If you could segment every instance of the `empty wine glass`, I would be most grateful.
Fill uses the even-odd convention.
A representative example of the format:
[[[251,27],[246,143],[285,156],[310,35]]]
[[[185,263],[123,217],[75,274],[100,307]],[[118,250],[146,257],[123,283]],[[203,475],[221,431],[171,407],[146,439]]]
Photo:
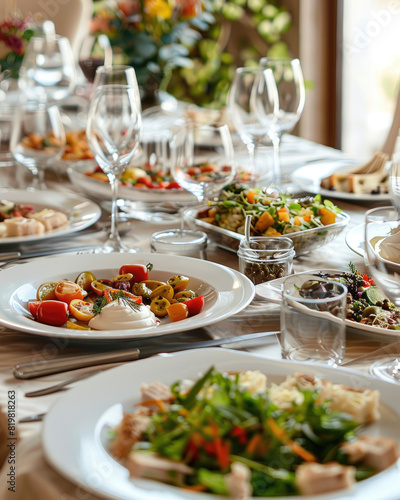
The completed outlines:
[[[123,172],[137,150],[139,144],[141,124],[141,104],[138,98],[137,86],[121,85],[107,85],[98,87],[90,106],[86,132],[89,145],[98,164],[107,176],[111,186],[112,194],[111,229],[108,239],[104,246],[97,251],[102,252],[115,252],[137,251],[137,249],[129,248],[122,244],[118,231],[117,221],[118,217],[118,178]]]
[[[278,93],[278,100],[279,104],[278,109],[277,118],[272,125],[268,116],[264,116],[263,108],[259,108],[259,117],[262,122],[266,121],[270,126],[268,129],[268,134],[272,142],[274,151],[274,172],[280,172],[280,144],[282,134],[291,131],[299,120],[304,108],[305,100],[305,91],[303,75],[299,59],[265,57],[260,60],[260,67],[264,69],[272,69]]]
[[[400,307],[400,216],[397,210],[392,207],[382,207],[370,210],[366,213],[365,226],[365,240],[364,244],[366,264],[369,272],[373,278],[375,283],[390,300],[395,306]],[[380,359],[372,364],[370,368],[370,372],[377,377],[400,383],[400,357],[388,356]]]
[[[230,183],[234,178],[235,174],[233,145],[229,129],[227,124],[216,122],[205,125],[182,121],[181,125],[176,123],[172,128],[171,144],[171,171],[174,178],[183,188],[195,195],[199,203],[215,197],[225,185]]]
[[[266,135],[269,129],[276,118],[276,112],[278,109],[278,95],[273,75],[271,70],[266,70],[256,67],[244,67],[237,68],[228,95],[227,110],[229,118],[247,148],[250,159],[250,165],[249,169],[250,181],[258,177],[265,177],[267,172],[261,172],[259,166],[256,161],[256,153],[260,142]],[[274,171],[272,177],[275,184],[279,184],[279,172]],[[267,165],[264,161],[263,165],[265,169]],[[259,108],[263,108],[261,115]]]
[[[34,176],[33,180],[32,187],[36,189],[45,189],[45,168],[50,161],[53,161],[61,155],[64,150],[66,142],[65,134],[59,110],[57,106],[33,101],[21,103],[16,113],[13,124],[11,136],[10,147],[14,159],[29,169]]]
[[[20,88],[29,100],[52,101],[60,101],[71,95],[75,89],[77,73],[73,55],[69,40],[67,38],[51,34],[47,36],[33,37],[30,41],[21,65],[18,82]]]

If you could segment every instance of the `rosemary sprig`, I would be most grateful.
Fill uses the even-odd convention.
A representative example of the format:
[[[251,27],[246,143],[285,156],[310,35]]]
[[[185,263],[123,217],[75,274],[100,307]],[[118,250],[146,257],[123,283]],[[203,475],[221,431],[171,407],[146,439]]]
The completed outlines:
[[[142,305],[142,304],[133,301],[128,297],[120,296],[115,299],[119,301],[118,302],[130,307],[135,312],[139,310]]]

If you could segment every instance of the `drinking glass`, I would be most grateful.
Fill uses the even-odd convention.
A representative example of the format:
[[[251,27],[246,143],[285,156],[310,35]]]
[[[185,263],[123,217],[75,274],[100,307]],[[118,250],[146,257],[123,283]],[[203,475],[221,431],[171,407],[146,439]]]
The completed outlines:
[[[98,35],[89,34],[83,40],[79,54],[79,65],[84,75],[91,84],[93,84],[96,74],[97,69],[102,66],[106,66],[107,67],[112,65],[112,50],[109,39],[105,34]]]
[[[141,120],[141,105],[138,96],[137,87],[126,85],[107,85],[98,87],[90,106],[86,132],[89,145],[98,164],[107,176],[111,186],[112,194],[111,229],[107,242],[98,252],[119,252],[136,251],[136,249],[129,248],[122,244],[118,231],[117,221],[118,217],[118,178],[123,172],[137,150],[140,138]]]
[[[386,297],[388,297],[393,304],[400,308],[400,216],[398,211],[392,207],[382,207],[367,211],[365,218],[365,239],[364,244],[365,254],[365,262],[369,273],[373,278],[376,286],[378,286]],[[373,363],[370,369],[371,374],[383,379],[400,383],[400,357],[389,356],[384,357]]]
[[[345,326],[347,289],[343,284],[322,278],[317,278],[313,275],[301,274],[287,277],[282,284],[281,331],[282,357],[298,361],[313,361],[325,363],[335,366],[342,362],[345,350]]]
[[[21,103],[16,113],[14,120],[11,134],[10,147],[14,159],[28,168],[33,173],[33,182],[32,187],[36,189],[46,189],[45,178],[45,169],[47,164],[57,158],[63,153],[66,142],[65,133],[59,110],[57,106],[35,101]]]
[[[197,124],[193,122],[182,122],[182,125],[173,125],[171,139],[171,171],[174,178],[183,188],[195,195],[199,203],[215,197],[225,185],[230,183],[235,176],[233,143],[227,124],[216,122],[205,125]]]
[[[276,119],[271,124],[270,117],[265,112],[262,107],[258,107],[258,114],[260,121],[268,126],[268,134],[272,142],[274,151],[274,169],[275,173],[281,171],[280,162],[280,145],[282,134],[291,131],[299,120],[303,111],[305,102],[305,93],[304,80],[301,65],[299,59],[265,57],[260,60],[260,67],[264,69],[271,69],[275,80],[278,94],[278,107]]]
[[[43,36],[33,37],[30,41],[21,65],[18,82],[20,88],[29,100],[52,101],[60,101],[71,95],[75,89],[77,74],[72,51],[69,40],[67,38],[56,35]]]
[[[237,68],[228,94],[227,109],[229,119],[247,148],[250,160],[250,176],[253,181],[258,175],[265,176],[265,172],[259,172],[256,160],[256,154],[258,146],[262,139],[266,136],[271,125],[276,119],[276,114],[278,110],[278,96],[274,78],[271,70],[266,70],[256,67],[244,67]],[[274,170],[273,175],[273,183],[279,183],[279,177]],[[262,115],[263,121],[260,120],[260,107],[263,111]]]

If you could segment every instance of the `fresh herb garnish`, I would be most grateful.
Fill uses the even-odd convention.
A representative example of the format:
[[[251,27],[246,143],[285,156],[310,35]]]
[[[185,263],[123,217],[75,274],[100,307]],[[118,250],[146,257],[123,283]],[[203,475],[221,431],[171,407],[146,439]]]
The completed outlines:
[[[95,314],[99,314],[104,306],[107,304],[106,298],[103,296],[96,298],[93,308],[94,307]]]

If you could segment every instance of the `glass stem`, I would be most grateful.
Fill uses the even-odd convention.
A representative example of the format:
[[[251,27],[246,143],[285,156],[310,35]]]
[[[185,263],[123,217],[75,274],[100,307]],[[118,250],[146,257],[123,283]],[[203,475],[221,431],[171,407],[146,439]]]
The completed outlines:
[[[115,248],[121,245],[121,242],[118,230],[118,206],[117,202],[118,198],[118,182],[117,178],[114,174],[110,173],[107,176],[110,183],[112,195],[111,220],[111,226],[110,233],[108,238],[108,242],[116,244]]]
[[[280,135],[276,135],[272,140],[273,148],[273,183],[279,188],[281,188],[281,178],[280,155],[280,143],[281,139]]]

